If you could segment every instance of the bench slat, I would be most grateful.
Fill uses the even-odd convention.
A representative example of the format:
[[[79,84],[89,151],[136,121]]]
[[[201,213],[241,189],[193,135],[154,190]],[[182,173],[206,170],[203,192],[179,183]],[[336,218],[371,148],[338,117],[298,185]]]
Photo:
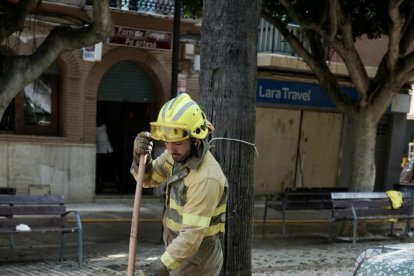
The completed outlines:
[[[338,199],[369,199],[384,198],[388,198],[386,192],[346,192],[340,193],[334,192],[332,193],[331,194],[331,198],[335,200]]]
[[[32,203],[37,204],[64,204],[64,198],[62,195],[42,196],[22,196],[8,195],[0,194],[0,205],[3,204],[28,204]]]
[[[407,210],[405,209],[381,209],[383,210],[375,209],[357,209],[356,212],[358,218],[366,216],[392,216],[396,217],[407,214]],[[335,211],[334,217],[337,218],[349,218],[349,219],[353,218],[353,214],[351,210],[352,209],[339,209]]]
[[[47,206],[49,205],[40,205],[36,206],[32,205],[26,206],[27,205],[7,206],[1,206],[0,204],[0,216],[23,215],[61,215],[65,213],[66,211],[66,207],[61,205]]]
[[[79,230],[75,227],[32,227],[30,231],[15,231],[17,230],[13,227],[9,227],[11,228],[1,228],[0,230],[0,234],[9,234],[18,233],[16,234],[25,233],[39,233],[54,232],[73,233],[77,232]]]
[[[0,218],[0,229],[4,227],[14,227],[17,225],[21,224],[25,224],[31,227],[51,226],[56,227],[64,227],[67,223],[67,219],[59,216],[32,216],[28,217],[20,216],[19,217],[5,218],[4,217]]]

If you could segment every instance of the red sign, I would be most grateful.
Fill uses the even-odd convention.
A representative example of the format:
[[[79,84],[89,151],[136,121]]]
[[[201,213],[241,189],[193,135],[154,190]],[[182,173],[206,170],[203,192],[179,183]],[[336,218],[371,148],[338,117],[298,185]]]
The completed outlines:
[[[154,49],[171,50],[172,48],[172,33],[168,32],[154,31],[141,29],[131,28],[119,26],[114,26],[114,35],[109,39],[109,43],[114,44],[123,45],[133,47]]]

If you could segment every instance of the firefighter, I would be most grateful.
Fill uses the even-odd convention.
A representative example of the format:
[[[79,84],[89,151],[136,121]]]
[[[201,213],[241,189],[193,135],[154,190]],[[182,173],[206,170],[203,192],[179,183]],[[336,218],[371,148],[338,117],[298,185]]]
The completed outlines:
[[[140,154],[148,154],[143,185],[144,189],[165,184],[166,195],[163,222],[164,229],[163,238],[166,249],[159,259],[153,262],[145,271],[145,275],[219,275],[223,262],[223,255],[220,238],[224,232],[228,184],[220,166],[209,150],[208,134],[215,129],[208,120],[196,102],[192,100],[188,94],[183,93],[164,104],[160,111],[156,122],[150,122],[151,132],[140,132],[134,141],[132,175],[137,178],[139,160]],[[164,142],[166,149],[158,158],[152,161],[151,154],[153,144],[152,140],[159,140]]]

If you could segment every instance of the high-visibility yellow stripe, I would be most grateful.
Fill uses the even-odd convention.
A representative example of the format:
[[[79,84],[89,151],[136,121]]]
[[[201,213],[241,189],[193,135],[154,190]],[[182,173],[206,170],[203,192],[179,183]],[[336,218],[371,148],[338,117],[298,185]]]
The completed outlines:
[[[178,205],[174,200],[170,200],[169,207],[172,209],[176,210],[178,214],[182,216],[183,214],[183,206]],[[226,211],[226,204],[222,204],[222,205],[215,209],[214,214],[213,212],[213,217],[216,216],[220,215]]]
[[[151,177],[154,181],[158,183],[162,182],[165,178],[165,177],[161,175],[155,170],[153,170]]]
[[[160,258],[162,262],[169,270],[173,270],[179,267],[180,265],[180,263],[173,259],[171,255],[166,251],[165,251]]]
[[[226,203],[223,204],[215,209],[215,212],[214,210],[213,216],[217,216],[221,214],[226,212]]]
[[[170,200],[169,206],[171,210],[172,209],[176,210],[179,215],[182,216],[183,214],[183,206],[179,206],[176,202],[175,200]]]
[[[211,236],[220,233],[224,233],[225,229],[225,225],[224,223],[220,223],[208,227],[207,230],[206,236]],[[175,222],[173,220],[169,219],[167,219],[166,222],[166,227],[171,230],[175,232],[179,232],[181,229],[183,225]]]
[[[183,216],[183,224],[193,226],[208,227],[210,223],[211,217],[194,215],[192,214],[188,214],[184,213]]]
[[[220,223],[209,227],[207,230],[206,236],[210,236],[220,233],[224,233],[225,231],[225,225],[224,223]]]
[[[166,220],[166,224],[167,228],[168,228],[175,232],[179,232],[181,230],[182,226],[182,224],[177,223],[174,221],[168,218]]]

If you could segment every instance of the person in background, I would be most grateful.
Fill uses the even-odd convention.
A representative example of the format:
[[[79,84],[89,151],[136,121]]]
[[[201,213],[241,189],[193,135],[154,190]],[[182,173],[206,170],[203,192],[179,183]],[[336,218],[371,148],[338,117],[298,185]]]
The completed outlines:
[[[183,93],[164,104],[159,113],[157,121],[150,123],[151,132],[140,132],[134,141],[133,158],[131,170],[132,175],[137,179],[139,159],[141,154],[148,154],[143,184],[143,188],[154,187],[164,183],[166,194],[163,221],[164,230],[163,239],[166,248],[164,253],[155,261],[144,270],[145,275],[219,275],[223,262],[223,254],[220,240],[225,230],[225,218],[227,199],[228,182],[220,166],[209,150],[209,144],[206,139],[208,135],[214,128],[196,102],[187,93]],[[151,154],[154,140],[159,140],[164,142],[166,149],[158,158],[152,161]]]

